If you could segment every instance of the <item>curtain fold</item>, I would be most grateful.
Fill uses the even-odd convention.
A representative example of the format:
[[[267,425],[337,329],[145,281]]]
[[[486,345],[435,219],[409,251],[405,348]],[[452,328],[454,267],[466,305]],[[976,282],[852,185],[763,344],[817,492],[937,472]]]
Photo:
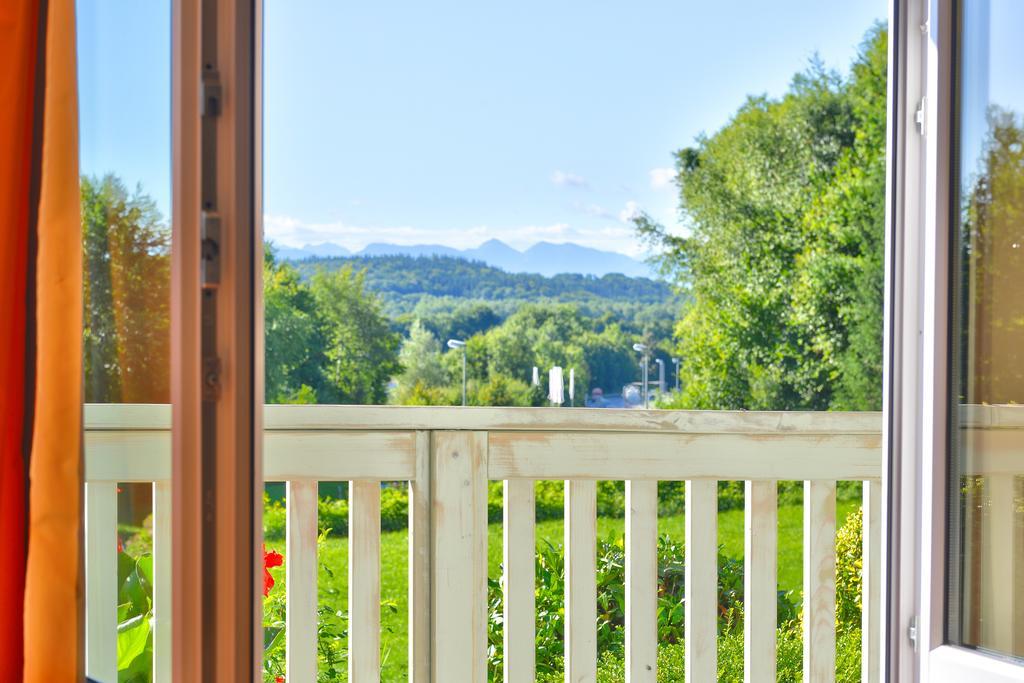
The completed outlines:
[[[45,683],[79,682],[83,678],[82,616],[84,604],[82,561],[82,278],[78,155],[76,46],[73,0],[0,0],[0,55],[4,62],[0,83],[0,191],[0,228],[3,232],[0,283],[0,325],[4,326],[3,358],[0,362],[0,428],[0,546],[12,561],[0,563],[0,670],[5,680]]]

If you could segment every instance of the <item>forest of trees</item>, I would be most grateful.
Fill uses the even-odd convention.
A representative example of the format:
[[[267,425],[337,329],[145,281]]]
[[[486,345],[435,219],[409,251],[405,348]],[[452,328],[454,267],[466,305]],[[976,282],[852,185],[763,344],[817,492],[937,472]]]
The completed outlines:
[[[849,75],[843,76],[812,63],[781,98],[750,97],[721,129],[676,152],[679,209],[688,233],[682,237],[642,215],[636,222],[638,237],[653,247],[665,282],[614,275],[601,276],[513,274],[476,262],[444,257],[376,257],[280,262],[268,247],[264,268],[266,339],[266,398],[270,402],[453,404],[461,401],[461,353],[445,349],[447,338],[466,339],[471,405],[542,405],[543,392],[529,383],[533,366],[574,368],[578,397],[597,385],[614,392],[640,375],[632,343],[645,339],[661,358],[681,357],[682,390],[662,405],[706,409],[878,409],[881,402],[886,88],[886,30],[878,25],[868,33]],[[168,401],[169,230],[150,198],[109,176],[82,180],[85,271],[87,401]]]

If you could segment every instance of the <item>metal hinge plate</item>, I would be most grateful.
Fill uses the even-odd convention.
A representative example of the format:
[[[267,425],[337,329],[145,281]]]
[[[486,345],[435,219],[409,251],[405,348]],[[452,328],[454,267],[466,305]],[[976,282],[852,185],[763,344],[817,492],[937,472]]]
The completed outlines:
[[[907,633],[909,639],[916,653],[918,646],[918,620],[916,615],[911,618],[908,626]]]
[[[926,98],[922,96],[915,113],[915,122],[920,135],[925,135],[926,127],[925,125],[926,121]]]

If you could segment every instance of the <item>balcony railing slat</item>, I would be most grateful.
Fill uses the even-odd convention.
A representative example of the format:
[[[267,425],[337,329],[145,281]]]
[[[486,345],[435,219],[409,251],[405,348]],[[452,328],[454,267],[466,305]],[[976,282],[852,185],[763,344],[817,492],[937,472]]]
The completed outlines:
[[[535,495],[534,480],[519,479],[504,481],[503,545],[504,587],[504,642],[503,665],[505,683],[532,683],[535,679]]]
[[[430,446],[431,434],[426,431],[418,431],[416,435],[415,477],[409,481],[409,516],[408,621],[409,633],[408,641],[409,683],[430,683],[432,649],[430,632],[431,622],[431,559]]]
[[[712,478],[686,481],[685,501],[685,680],[690,681],[715,681],[717,676],[717,612],[718,608],[717,543],[717,481]]]
[[[318,508],[318,481],[311,479],[287,481],[286,518],[286,658],[287,678],[294,681],[315,680],[317,672],[318,585],[317,564]]]
[[[564,516],[565,540],[565,670],[567,683],[580,683],[595,680],[597,665],[596,605],[596,481],[565,481]]]
[[[154,598],[153,643],[153,683],[172,683],[172,632],[171,625],[172,603],[171,589],[172,545],[171,483],[168,479],[153,483],[153,500],[152,504],[153,526],[154,579],[153,594]]]
[[[745,486],[744,619],[744,683],[774,683],[776,679],[777,573],[777,481],[746,481]]]
[[[835,538],[836,534],[836,482],[809,481],[804,484],[804,563],[803,579],[804,587],[803,618],[804,627],[803,664],[804,680],[808,683],[829,683],[835,680],[836,635],[835,630],[836,598],[835,576],[836,562]]]
[[[881,544],[883,516],[881,481],[865,481],[863,487],[863,539],[862,562],[862,683],[878,683],[881,679],[881,579]]]
[[[349,487],[349,667],[349,682],[354,683],[380,682],[380,601],[381,597],[380,530],[380,484],[376,481],[351,481]]]
[[[117,560],[117,482],[92,482],[85,485],[86,550],[86,675],[97,680],[114,682],[117,678]]]
[[[626,683],[654,683],[657,679],[657,631],[658,513],[657,480],[640,481],[627,481],[625,485],[626,533],[626,547],[625,588],[626,592],[625,627],[626,652],[625,657]]]
[[[434,642],[432,680],[438,682],[485,683],[487,679],[487,479],[487,432],[440,431],[434,433],[431,477],[433,541],[431,551],[435,560],[431,593]]]

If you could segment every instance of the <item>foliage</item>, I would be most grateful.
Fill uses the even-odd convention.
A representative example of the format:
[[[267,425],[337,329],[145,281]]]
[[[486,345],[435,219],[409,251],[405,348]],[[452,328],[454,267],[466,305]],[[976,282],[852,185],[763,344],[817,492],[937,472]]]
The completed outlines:
[[[403,370],[393,386],[391,398],[394,403],[408,404],[413,397],[441,388],[449,383],[449,374],[442,361],[440,343],[433,333],[426,329],[419,320],[415,320],[410,329],[408,338],[402,342],[399,354],[399,362]]]
[[[562,641],[564,637],[564,555],[562,546],[544,542],[538,547],[535,572],[537,589],[535,594],[537,671],[538,677],[561,674]],[[597,649],[607,657],[620,658],[624,655],[625,596],[625,555],[622,537],[599,541],[597,552]],[[658,642],[662,645],[684,641],[685,577],[684,545],[664,536],[658,540]],[[719,629],[721,634],[742,633],[743,566],[742,562],[719,555]],[[489,633],[489,663],[492,680],[500,680],[503,652],[503,598],[501,580],[491,578],[488,583]],[[779,591],[779,624],[791,623],[798,613],[788,594]]]
[[[840,631],[849,630],[860,625],[862,604],[861,593],[863,578],[863,512],[861,508],[856,514],[851,514],[841,528],[837,531],[836,546],[837,557],[836,576],[836,616],[837,626]]]
[[[681,211],[691,229],[689,236],[675,236],[643,215],[637,221],[638,235],[661,250],[661,268],[688,297],[675,331],[685,384],[675,407],[722,409],[878,409],[881,399],[881,321],[883,280],[886,78],[886,30],[878,25],[869,32],[847,80],[815,63],[796,78],[783,98],[750,97],[724,128],[676,154]]]
[[[137,189],[132,194],[116,176],[108,175],[100,179],[83,175],[80,186],[82,219],[84,307],[83,344],[86,402],[169,403],[169,381],[170,229],[163,221],[153,200]]]
[[[153,615],[153,557],[148,553],[134,558],[118,547],[117,557],[118,563],[117,571],[118,589],[117,665],[119,683],[146,683],[150,682],[153,657],[152,625]]]
[[[593,299],[607,299],[648,303],[659,303],[672,296],[671,291],[664,283],[646,278],[636,278],[614,273],[600,276],[566,273],[550,277],[531,273],[511,273],[485,263],[451,256],[422,256],[391,255],[381,256],[307,259],[298,263],[297,268],[304,274],[347,268],[367,271],[367,287],[390,301],[398,297],[411,297],[416,300],[423,295],[492,301],[510,299],[529,301],[544,299],[571,302]]]

